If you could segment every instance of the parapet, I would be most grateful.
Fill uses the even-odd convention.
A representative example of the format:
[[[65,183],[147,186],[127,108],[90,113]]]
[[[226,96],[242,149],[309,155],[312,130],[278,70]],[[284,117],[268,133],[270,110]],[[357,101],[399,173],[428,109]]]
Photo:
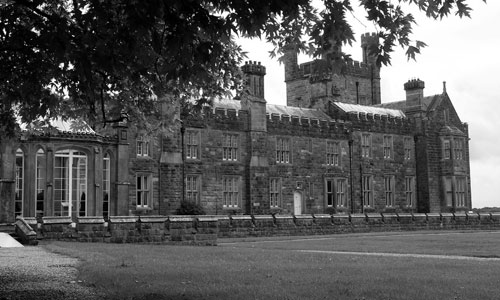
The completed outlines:
[[[371,33],[365,33],[361,35],[361,46],[363,47],[372,44],[378,44],[379,42],[379,37],[377,33],[373,32]]]

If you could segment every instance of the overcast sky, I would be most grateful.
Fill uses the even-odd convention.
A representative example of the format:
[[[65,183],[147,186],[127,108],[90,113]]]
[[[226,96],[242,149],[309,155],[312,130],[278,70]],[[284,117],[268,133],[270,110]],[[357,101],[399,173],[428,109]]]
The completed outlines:
[[[462,121],[469,124],[472,186],[472,207],[500,206],[500,198],[494,189],[500,186],[500,124],[500,99],[497,95],[500,88],[500,1],[490,1],[486,4],[477,0],[469,0],[474,10],[471,19],[461,19],[453,15],[441,21],[430,20],[416,10],[414,14],[418,23],[414,28],[414,38],[423,41],[429,46],[417,57],[417,61],[407,61],[403,51],[400,47],[392,56],[392,66],[383,67],[381,72],[382,84],[382,103],[405,100],[403,85],[408,79],[419,78],[425,82],[424,96],[428,96],[442,93],[443,81],[447,82],[447,91]],[[286,105],[286,97],[283,65],[269,58],[268,52],[272,47],[258,40],[241,41],[244,50],[248,52],[248,60],[259,61],[268,68],[265,79],[265,97],[268,103]],[[344,51],[352,55],[354,60],[361,60],[361,49],[359,43],[359,37],[362,33],[374,31],[374,27],[368,22],[357,16],[363,24],[356,20],[352,21],[358,42],[351,48],[344,47]],[[309,57],[299,57],[299,63],[310,61]]]

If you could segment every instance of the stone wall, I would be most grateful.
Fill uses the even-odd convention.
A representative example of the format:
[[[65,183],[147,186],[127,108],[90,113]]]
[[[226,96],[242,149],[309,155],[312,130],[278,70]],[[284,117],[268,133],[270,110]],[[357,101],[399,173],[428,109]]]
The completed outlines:
[[[276,236],[296,236],[353,233],[428,230],[500,230],[500,213],[462,213],[387,213],[346,214],[291,215],[245,215],[223,216],[210,215],[194,216],[133,216],[111,217],[108,223],[100,217],[83,217],[74,222],[68,217],[44,217],[41,224],[31,224],[31,228],[38,233],[38,239],[89,242],[134,243],[173,243],[203,245],[217,245],[217,238],[238,238]]]

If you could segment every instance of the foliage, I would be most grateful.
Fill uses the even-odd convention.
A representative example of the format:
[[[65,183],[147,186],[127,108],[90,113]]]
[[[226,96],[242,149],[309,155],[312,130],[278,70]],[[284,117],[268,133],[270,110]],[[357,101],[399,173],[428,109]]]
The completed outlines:
[[[178,215],[203,215],[206,213],[205,212],[202,206],[194,202],[190,201],[182,201],[179,208],[177,208],[176,213]]]
[[[145,124],[150,131],[167,128],[176,120],[175,113],[179,101],[198,100],[199,105],[209,104],[212,98],[228,96],[230,92],[240,88],[242,76],[239,69],[244,53],[234,40],[235,35],[264,38],[275,46],[271,56],[280,56],[287,45],[293,45],[297,49],[313,56],[328,54],[334,59],[349,59],[341,50],[341,46],[352,43],[355,35],[345,16],[353,13],[351,0],[324,1],[320,7],[313,6],[312,0],[264,0],[258,1],[178,0],[133,1],[127,0],[44,0],[1,0],[0,5],[0,115],[12,115],[16,112],[24,122],[56,116],[83,117],[95,128],[113,121],[123,110],[139,124]],[[390,63],[390,54],[396,45],[406,47],[408,58],[414,58],[426,43],[412,40],[411,35],[415,19],[402,7],[417,7],[431,18],[443,18],[453,12],[462,17],[470,17],[470,8],[466,0],[402,0],[398,1],[376,0],[358,0],[366,12],[366,19],[378,25],[379,46],[369,50],[378,56],[377,63],[381,65]],[[0,127],[13,128],[14,117],[1,117]]]

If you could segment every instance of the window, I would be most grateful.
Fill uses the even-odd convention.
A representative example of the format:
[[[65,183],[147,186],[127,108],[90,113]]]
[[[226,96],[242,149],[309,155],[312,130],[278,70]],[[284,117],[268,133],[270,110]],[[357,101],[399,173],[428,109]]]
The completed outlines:
[[[35,194],[36,216],[41,218],[44,214],[45,185],[46,161],[45,152],[41,149],[39,149],[36,154],[36,169],[35,180],[36,188],[35,186],[36,192],[35,190],[36,196]]]
[[[15,208],[14,210],[15,216],[23,216],[24,187],[24,154],[21,149],[17,149],[16,153],[15,168]]]
[[[384,137],[383,135],[383,151],[384,159],[391,159],[393,155],[392,153],[393,141],[393,137],[389,135],[385,135]]]
[[[269,190],[270,196],[270,207],[273,208],[279,208],[281,204],[281,178],[271,178],[270,181],[270,186]]]
[[[136,143],[136,152],[138,157],[146,157],[150,156],[150,144],[149,139],[144,138],[144,137],[141,136],[137,138]]]
[[[290,140],[287,138],[277,138],[276,147],[276,162],[279,163],[290,163]]]
[[[408,176],[406,177],[405,178],[405,190],[406,200],[406,204],[408,207],[412,207],[414,206],[415,196],[415,177],[413,176]]]
[[[54,159],[54,216],[70,216],[74,217],[87,215],[87,157],[85,153],[74,150],[62,150],[56,152]]]
[[[362,157],[367,158],[371,157],[371,135],[369,134],[362,134],[361,139],[361,151]]]
[[[395,191],[394,182],[395,181],[394,176],[385,176],[384,179],[385,198],[385,202],[387,207],[393,207],[395,203],[394,202],[394,189]]]
[[[445,197],[446,205],[450,207],[453,206],[453,192],[452,177],[445,177],[444,180]]]
[[[199,141],[199,132],[195,131],[186,131],[185,137],[186,149],[186,158],[189,159],[198,159],[200,158],[199,149],[200,144]]]
[[[346,195],[347,187],[347,180],[343,178],[338,178],[334,179],[326,179],[326,191],[327,207],[347,207],[347,193]]]
[[[463,160],[464,156],[464,144],[462,139],[454,139],[454,158],[457,160]]]
[[[236,134],[224,134],[223,137],[223,160],[226,161],[237,161],[238,159],[238,148],[239,136]]]
[[[223,208],[239,208],[240,190],[240,183],[241,181],[239,177],[235,176],[228,176],[223,178]]]
[[[404,140],[404,159],[406,160],[410,160],[411,158],[412,149],[412,145],[411,138],[409,137],[405,137]]]
[[[339,166],[340,164],[340,143],[338,142],[327,141],[326,148],[326,164],[332,166]]]
[[[110,158],[109,154],[105,154],[104,158],[103,159],[103,183],[102,187],[103,197],[103,216],[104,218],[108,218],[110,214],[110,196],[111,190],[110,181],[111,183],[110,174],[110,166],[111,166],[110,162]]]
[[[449,140],[444,140],[443,142],[443,146],[444,156],[443,154],[444,159],[451,159],[451,141]]]
[[[151,207],[151,192],[152,188],[151,183],[151,176],[152,175],[149,174],[145,175],[137,175],[136,178],[136,204],[138,208],[147,208]]]
[[[186,200],[191,202],[198,203],[199,203],[200,192],[201,188],[200,181],[200,176],[198,175],[187,175],[186,178],[185,182],[185,186]]]
[[[467,191],[466,184],[466,178],[464,177],[456,177],[456,206],[459,207],[465,207],[466,205],[466,189]]]
[[[370,207],[374,204],[372,203],[373,199],[372,182],[372,177],[370,176],[363,176],[362,179],[362,188],[363,202],[363,206],[366,207]]]

